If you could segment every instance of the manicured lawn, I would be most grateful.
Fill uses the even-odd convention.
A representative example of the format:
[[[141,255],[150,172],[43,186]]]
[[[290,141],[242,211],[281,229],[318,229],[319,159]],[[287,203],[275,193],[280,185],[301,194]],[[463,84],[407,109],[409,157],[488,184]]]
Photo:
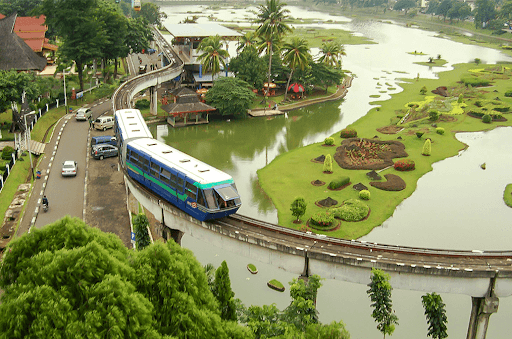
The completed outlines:
[[[510,185],[507,185],[504,191],[504,200],[507,206],[511,207],[512,209],[512,184],[508,184]]]
[[[35,125],[33,130],[31,132],[31,138],[36,141],[43,142],[48,142],[52,132],[55,122],[59,120],[63,116],[67,113],[64,106],[59,106],[61,107],[52,109],[42,116]],[[51,127],[47,135],[46,131]],[[46,137],[43,141],[43,139],[46,133]]]
[[[270,197],[278,210],[279,225],[297,229],[303,228],[307,220],[315,213],[327,209],[316,206],[315,202],[330,197],[341,203],[346,200],[358,198],[358,192],[352,189],[352,185],[340,191],[331,191],[327,189],[328,183],[342,176],[350,176],[352,184],[362,183],[369,188],[371,199],[366,202],[372,211],[366,220],[358,222],[342,222],[339,229],[328,233],[329,236],[350,239],[356,239],[368,233],[375,227],[380,225],[392,215],[397,205],[414,192],[418,179],[426,173],[432,170],[433,163],[455,155],[466,146],[454,138],[455,132],[488,130],[500,126],[512,126],[512,113],[503,113],[508,121],[485,124],[479,119],[464,114],[448,115],[453,118],[436,121],[437,126],[445,129],[444,135],[436,134],[436,128],[432,126],[432,122],[425,118],[403,124],[404,129],[396,134],[383,134],[376,129],[396,124],[408,109],[408,103],[425,101],[425,96],[420,94],[420,90],[424,85],[428,90],[427,95],[432,95],[431,91],[439,86],[456,87],[462,91],[464,87],[458,83],[462,76],[469,74],[469,70],[479,68],[474,64],[455,65],[455,70],[438,74],[440,79],[425,79],[413,80],[404,85],[404,91],[394,95],[390,100],[374,102],[381,107],[376,107],[350,126],[356,130],[359,137],[371,139],[378,135],[379,140],[396,140],[399,136],[409,156],[416,164],[416,170],[408,172],[399,172],[391,168],[380,171],[379,175],[395,174],[401,177],[407,184],[406,189],[396,192],[383,191],[369,185],[370,180],[365,174],[371,170],[351,170],[343,169],[334,162],[332,174],[323,174],[323,164],[311,162],[312,159],[329,154],[334,155],[336,147],[326,147],[319,143],[297,149],[279,156],[269,165],[258,171],[260,185]],[[476,109],[475,102],[497,97],[507,105],[512,105],[512,99],[502,95],[512,88],[511,82],[508,78],[494,81],[492,87],[476,88],[465,97],[466,109]],[[302,224],[294,224],[290,208],[292,201],[299,196],[304,197],[307,203],[306,215],[302,217]],[[425,156],[421,154],[426,137],[432,140],[432,156]],[[310,182],[318,179],[327,183],[323,186],[313,186]],[[333,137],[337,147],[342,143],[338,132]],[[416,132],[425,132],[421,139],[416,136]]]

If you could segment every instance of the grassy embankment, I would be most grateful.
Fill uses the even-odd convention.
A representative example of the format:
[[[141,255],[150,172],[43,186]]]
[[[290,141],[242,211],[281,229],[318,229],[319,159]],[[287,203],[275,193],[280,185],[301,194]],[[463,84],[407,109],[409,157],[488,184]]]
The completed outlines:
[[[439,73],[439,79],[420,79],[404,84],[404,91],[394,95],[389,100],[374,102],[381,107],[375,107],[359,120],[349,126],[357,131],[359,137],[372,139],[376,135],[381,140],[396,140],[400,136],[407,152],[416,165],[416,170],[408,172],[399,172],[391,168],[380,171],[381,176],[390,173],[400,176],[407,184],[406,189],[396,192],[383,191],[370,186],[366,174],[370,170],[351,170],[343,169],[334,162],[333,167],[334,174],[323,174],[323,165],[310,161],[321,155],[334,154],[337,147],[325,147],[320,143],[297,149],[279,156],[269,165],[257,172],[261,186],[271,199],[278,210],[279,224],[290,228],[301,229],[314,213],[326,210],[315,205],[316,201],[330,197],[338,201],[338,206],[347,199],[358,199],[358,192],[354,190],[350,186],[340,191],[331,191],[326,188],[328,183],[342,176],[349,176],[352,184],[361,183],[370,188],[371,198],[367,203],[371,210],[369,217],[365,220],[358,222],[342,222],[340,229],[327,233],[331,236],[348,239],[356,239],[368,233],[375,227],[380,225],[392,215],[397,205],[414,192],[418,179],[426,173],[432,170],[433,163],[455,155],[465,146],[454,138],[455,132],[488,130],[500,126],[512,126],[512,118],[510,113],[502,115],[508,119],[506,122],[483,123],[480,119],[470,117],[466,114],[450,115],[454,121],[436,121],[437,126],[445,129],[445,135],[437,134],[428,117],[420,120],[404,123],[403,130],[396,134],[385,134],[378,132],[377,128],[397,124],[407,109],[408,103],[425,101],[425,96],[420,94],[420,90],[424,85],[428,90],[427,95],[433,95],[429,92],[439,86],[457,87],[462,91],[465,87],[458,83],[462,76],[470,74],[469,69],[484,68],[473,64],[456,65],[453,71]],[[466,110],[473,107],[478,98],[494,99],[497,95],[504,102],[512,106],[512,99],[502,95],[511,88],[510,76],[505,79],[493,81],[492,87],[476,88],[467,92],[464,101],[468,106]],[[306,215],[302,217],[302,225],[294,224],[290,208],[292,201],[299,196],[305,197],[307,204]],[[432,156],[423,156],[421,153],[426,138],[432,139]],[[317,188],[310,183],[318,179],[327,183],[323,186]],[[337,133],[331,136],[335,138],[335,145],[339,146],[342,140]],[[416,132],[425,132],[421,138],[416,137]],[[485,155],[482,155],[482,162],[485,162]]]

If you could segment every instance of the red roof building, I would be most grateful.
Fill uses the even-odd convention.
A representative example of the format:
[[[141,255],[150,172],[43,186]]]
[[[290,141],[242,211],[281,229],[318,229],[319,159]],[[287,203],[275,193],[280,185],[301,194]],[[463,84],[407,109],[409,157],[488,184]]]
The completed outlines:
[[[24,40],[26,44],[30,46],[34,52],[38,53],[40,56],[44,56],[48,53],[45,52],[55,52],[58,48],[56,45],[50,44],[46,38],[45,39],[45,34],[48,28],[45,24],[45,17],[46,16],[42,15],[38,17],[17,17],[14,26],[13,30],[18,36]]]

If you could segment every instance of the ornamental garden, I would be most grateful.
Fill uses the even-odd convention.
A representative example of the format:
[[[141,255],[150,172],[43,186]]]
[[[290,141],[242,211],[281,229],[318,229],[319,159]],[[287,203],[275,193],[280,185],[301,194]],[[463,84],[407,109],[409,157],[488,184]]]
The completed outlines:
[[[510,64],[485,65],[473,63],[455,65],[455,70],[439,73],[439,79],[408,79],[403,91],[384,101],[376,102],[377,106],[353,124],[331,136],[327,137],[324,142],[293,150],[276,158],[272,163],[258,171],[260,184],[276,206],[280,225],[304,231],[310,231],[344,239],[357,239],[381,224],[392,215],[397,205],[414,192],[418,178],[432,170],[433,163],[455,155],[466,146],[455,138],[456,132],[489,130],[501,126],[512,126],[512,72]],[[297,198],[301,198],[305,207],[297,213]],[[485,164],[485,153],[481,161]]]

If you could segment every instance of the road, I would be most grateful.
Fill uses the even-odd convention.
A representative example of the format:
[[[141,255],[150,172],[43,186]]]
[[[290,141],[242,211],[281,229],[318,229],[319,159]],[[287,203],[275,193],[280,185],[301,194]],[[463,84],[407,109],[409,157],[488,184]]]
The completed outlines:
[[[49,208],[47,213],[40,211],[37,215],[36,221],[33,227],[40,228],[61,218],[67,215],[83,219],[85,208],[84,201],[86,184],[87,154],[87,145],[89,134],[89,123],[86,121],[76,121],[73,114],[63,117],[64,121],[55,132],[58,144],[55,149],[46,149],[45,157],[50,157],[48,167],[43,173],[49,173],[46,184],[44,188],[44,195],[46,195],[49,201]],[[66,160],[73,160],[77,162],[78,168],[76,177],[62,177],[61,172],[62,163]],[[108,100],[91,107],[94,119],[112,109],[111,100]],[[40,197],[37,204],[40,204]]]

